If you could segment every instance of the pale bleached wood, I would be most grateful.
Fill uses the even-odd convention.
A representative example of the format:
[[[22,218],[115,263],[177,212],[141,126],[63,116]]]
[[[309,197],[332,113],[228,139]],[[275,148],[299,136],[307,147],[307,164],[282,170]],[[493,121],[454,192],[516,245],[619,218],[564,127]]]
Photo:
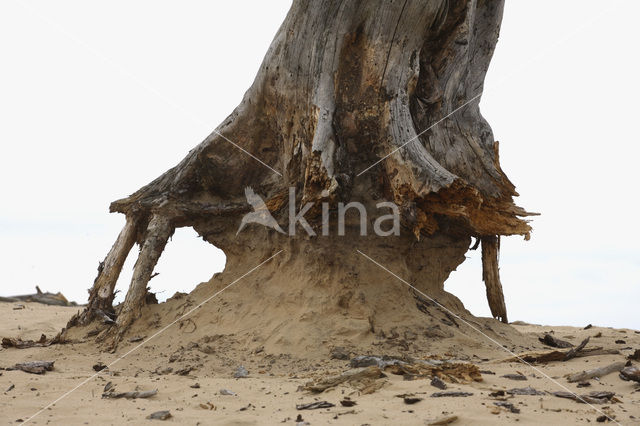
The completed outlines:
[[[571,383],[585,381],[596,377],[600,378],[612,373],[620,371],[625,367],[626,363],[627,362],[621,361],[609,365],[578,373],[572,374],[567,376],[567,380]]]
[[[132,217],[127,217],[125,225],[118,236],[114,244],[104,260],[100,265],[99,272],[90,291],[89,303],[82,315],[80,321],[84,323],[88,320],[92,319],[96,311],[109,312],[113,311],[112,304],[114,296],[114,291],[117,280],[128,255],[136,240],[137,229],[136,222]]]

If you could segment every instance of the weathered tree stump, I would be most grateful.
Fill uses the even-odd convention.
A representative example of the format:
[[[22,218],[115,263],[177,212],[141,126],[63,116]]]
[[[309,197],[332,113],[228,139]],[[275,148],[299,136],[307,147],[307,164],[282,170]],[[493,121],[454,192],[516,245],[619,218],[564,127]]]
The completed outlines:
[[[500,168],[497,142],[478,108],[484,79],[498,36],[504,2],[498,0],[382,1],[295,0],[243,101],[215,131],[171,169],[130,196],[111,203],[111,211],[125,214],[128,222],[107,257],[94,285],[83,321],[90,320],[92,309],[110,309],[115,281],[134,240],[142,247],[126,300],[120,310],[116,326],[122,333],[140,314],[148,280],[169,236],[176,227],[192,226],[205,240],[224,250],[228,260],[227,270],[242,273],[283,247],[286,253],[284,260],[256,272],[268,280],[272,273],[288,274],[288,279],[268,283],[286,293],[309,285],[327,289],[322,304],[353,306],[353,302],[340,299],[351,291],[396,298],[398,303],[413,303],[407,288],[376,289],[382,282],[367,282],[344,263],[357,248],[380,255],[388,268],[431,295],[439,297],[453,309],[463,309],[458,300],[442,290],[445,278],[463,259],[472,236],[482,240],[483,275],[493,316],[508,321],[498,270],[498,235],[529,235],[530,227],[523,218],[530,214],[514,204],[515,188]],[[321,203],[325,203],[333,221],[340,204],[357,201],[372,212],[381,201],[395,202],[401,213],[401,235],[384,238],[357,233],[361,223],[357,218],[347,223],[346,238],[334,229],[324,237]],[[251,210],[244,197],[247,186],[264,200],[264,204],[280,226],[287,221],[288,204],[296,203],[295,213],[308,202],[313,204],[303,216],[317,236],[310,237],[300,226],[295,238],[250,223],[238,234],[243,214]],[[366,299],[364,308],[373,325],[390,305]],[[280,297],[266,291],[259,302],[268,304],[264,297]],[[295,199],[289,200],[290,188],[295,188]],[[256,293],[244,295],[258,301]]]

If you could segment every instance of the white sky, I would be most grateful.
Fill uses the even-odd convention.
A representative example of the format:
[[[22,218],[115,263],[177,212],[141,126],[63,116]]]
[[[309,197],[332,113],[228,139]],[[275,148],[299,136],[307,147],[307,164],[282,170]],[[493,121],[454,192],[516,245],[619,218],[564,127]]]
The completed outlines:
[[[0,211],[0,295],[31,293],[38,284],[43,290],[62,291],[67,297],[84,303],[99,260],[103,259],[125,221],[121,215],[108,215],[108,203],[136,190],[178,162],[234,109],[251,83],[272,38],[289,8],[290,1],[113,1],[108,2],[4,0],[0,3],[0,177],[3,199]],[[638,103],[640,97],[637,19],[640,3],[632,0],[602,2],[579,0],[508,0],[501,34],[480,107],[501,144],[501,164],[522,195],[518,204],[544,215],[534,219],[532,241],[513,237],[502,240],[501,271],[510,319],[550,324],[625,326],[640,329],[637,302],[640,298],[640,233],[638,226]],[[177,291],[189,291],[224,266],[222,252],[196,238],[194,230],[178,230],[156,269],[161,274],[150,282],[162,300]],[[445,285],[475,314],[489,316],[478,253],[474,252]],[[130,256],[117,287],[126,291],[134,259]]]

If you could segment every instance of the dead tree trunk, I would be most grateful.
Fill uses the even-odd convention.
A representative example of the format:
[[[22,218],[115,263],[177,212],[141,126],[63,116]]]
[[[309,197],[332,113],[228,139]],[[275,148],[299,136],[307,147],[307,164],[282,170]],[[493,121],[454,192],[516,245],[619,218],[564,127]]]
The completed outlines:
[[[362,281],[365,274],[352,271],[336,253],[349,257],[357,248],[370,249],[384,258],[385,266],[432,294],[447,299],[442,283],[462,260],[472,236],[483,239],[484,278],[493,315],[506,321],[506,311],[498,274],[496,235],[529,235],[528,213],[514,204],[515,188],[502,171],[498,157],[498,144],[478,108],[484,79],[498,36],[504,2],[499,0],[368,1],[296,0],[270,47],[255,79],[238,108],[208,137],[188,154],[179,164],[133,194],[111,204],[111,211],[126,214],[128,222],[106,260],[92,291],[88,310],[107,307],[112,299],[114,282],[141,224],[148,222],[134,276],[117,324],[123,330],[140,314],[147,282],[170,233],[177,227],[191,226],[209,242],[224,250],[228,258],[227,271],[245,272],[253,266],[249,261],[255,251],[261,260],[283,246],[289,253],[278,272],[291,274],[272,286],[299,286],[325,288],[326,305],[352,306],[343,298],[359,289],[375,298],[383,283]],[[347,223],[349,238],[334,234],[322,236],[322,202],[334,218],[339,204],[357,200],[370,210],[383,200],[395,203],[402,213],[401,236],[384,239],[356,232],[361,222]],[[287,221],[289,188],[294,188],[296,205],[313,204],[304,217],[316,235],[311,237],[300,227],[295,238],[254,224],[251,231],[237,232],[244,212],[251,211],[249,194],[258,194],[271,214],[281,225]],[[371,323],[389,307],[372,303],[366,309]],[[463,306],[452,296],[448,304],[460,310]],[[379,247],[388,247],[391,253],[381,252]],[[404,295],[408,289],[395,288]]]

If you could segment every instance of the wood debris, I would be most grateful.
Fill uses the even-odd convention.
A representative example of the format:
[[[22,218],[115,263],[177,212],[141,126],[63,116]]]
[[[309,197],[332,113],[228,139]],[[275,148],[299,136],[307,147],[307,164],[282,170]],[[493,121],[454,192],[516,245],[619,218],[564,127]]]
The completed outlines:
[[[34,294],[22,295],[6,297],[0,297],[0,302],[32,302],[55,306],[78,306],[78,304],[74,302],[70,302],[65,298],[63,294],[59,292],[55,294],[47,292],[42,292],[40,288],[36,285],[36,293]]]
[[[106,392],[102,394],[102,398],[115,399],[125,398],[126,399],[140,399],[149,398],[155,396],[158,392],[157,388],[156,390],[146,391],[134,391],[128,392],[116,393],[112,391]]]
[[[446,392],[439,392],[431,394],[431,397],[466,397],[471,396],[474,394],[473,393],[457,391],[448,391]]]
[[[625,380],[631,380],[640,383],[640,369],[637,367],[633,366],[629,366],[624,368],[620,371],[620,377]]]
[[[170,411],[166,410],[162,411],[158,411],[153,413],[146,417],[147,419],[156,420],[161,420],[163,421],[168,419],[172,417]]]
[[[563,398],[571,399],[575,401],[580,403],[599,404],[603,404],[611,402],[615,394],[614,392],[597,391],[584,395],[579,396],[574,393],[561,391],[551,393],[555,396]]]
[[[357,405],[356,401],[351,400],[351,399],[347,397],[340,401],[340,404],[345,407],[351,407]]]
[[[543,338],[539,338],[538,340],[545,345],[557,348],[569,348],[574,346],[574,345],[567,341],[562,340],[558,339],[550,334],[546,333]]]
[[[430,385],[442,390],[445,390],[447,386],[443,380],[436,376],[431,380]]]
[[[44,374],[48,371],[52,371],[54,369],[54,365],[55,361],[30,361],[32,362],[27,362],[15,364],[14,366],[6,369],[7,370],[18,370],[34,374]]]
[[[493,404],[499,407],[505,408],[511,412],[516,414],[520,413],[520,409],[517,408],[511,403],[503,401],[498,401]]]
[[[532,352],[522,353],[515,356],[504,359],[498,362],[519,362],[523,360],[529,363],[544,363],[556,361],[567,361],[573,358],[590,356],[614,354],[619,354],[620,352],[615,349],[604,349],[600,347],[585,349],[586,344],[589,342],[590,338],[588,337],[577,346],[567,351],[556,350],[547,352]]]
[[[459,416],[453,415],[449,416],[447,416],[439,418],[436,419],[427,423],[428,426],[438,426],[447,425],[457,421]]]
[[[19,338],[2,338],[1,344],[3,348],[10,348],[23,349],[35,347],[47,347],[54,344],[65,343],[61,336],[61,334],[59,334],[55,337],[51,339],[47,339],[46,335],[43,333],[38,341],[30,340],[23,340]]]
[[[315,392],[322,392],[330,388],[334,387],[343,383],[356,384],[378,379],[385,376],[379,367],[373,366],[369,367],[366,367],[349,370],[339,375],[322,379],[316,382],[309,382],[304,385],[304,390]],[[366,386],[369,383],[365,383]]]
[[[516,373],[518,374],[506,374],[500,377],[509,379],[511,380],[524,381],[528,380],[527,379],[527,377],[521,373]]]
[[[506,393],[510,394],[511,395],[544,395],[547,393],[539,391],[529,386],[528,387],[522,388],[514,388],[506,391]]]
[[[296,405],[296,409],[299,410],[308,410],[324,408],[330,408],[335,406],[335,404],[330,403],[326,401],[318,401],[316,402]]]
[[[460,383],[465,384],[473,382],[479,382],[483,380],[479,368],[475,365],[470,363],[454,362],[446,362],[432,363],[425,361],[417,361],[411,364],[398,364],[389,366],[383,371],[398,375],[412,375],[416,377],[421,377],[432,378],[437,377],[442,380],[452,383]]]
[[[626,363],[623,360],[622,362],[618,362],[602,367],[578,373],[568,375],[567,378],[570,383],[578,382],[582,382],[596,377],[602,377],[612,373],[621,371],[625,366]]]

